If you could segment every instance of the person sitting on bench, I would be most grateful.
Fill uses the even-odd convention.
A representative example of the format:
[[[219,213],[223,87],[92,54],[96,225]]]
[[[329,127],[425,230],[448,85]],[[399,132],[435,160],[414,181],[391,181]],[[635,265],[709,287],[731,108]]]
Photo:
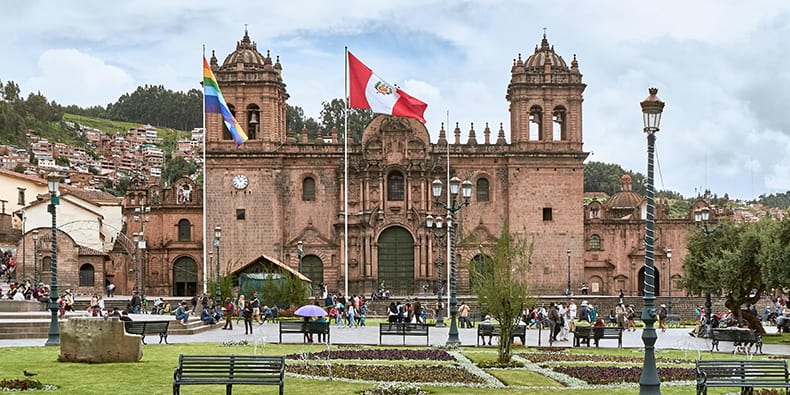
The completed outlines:
[[[483,341],[483,344],[485,344],[485,336],[488,336],[488,345],[492,345],[492,339],[493,335],[492,335],[494,327],[494,324],[490,315],[486,315],[484,319],[480,324],[481,327],[490,327],[490,330],[488,331],[489,335],[480,335]]]

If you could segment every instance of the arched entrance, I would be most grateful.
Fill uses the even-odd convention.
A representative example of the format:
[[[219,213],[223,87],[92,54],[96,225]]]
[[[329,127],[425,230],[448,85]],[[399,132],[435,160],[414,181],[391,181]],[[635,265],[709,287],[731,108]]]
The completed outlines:
[[[638,291],[638,296],[644,296],[645,267],[644,266],[639,270],[638,277],[638,285],[637,283]],[[660,274],[657,268],[654,271],[654,296],[658,297],[660,294],[660,285],[661,283],[660,278]]]
[[[472,260],[473,265],[474,269],[477,273],[481,273],[485,270],[491,271],[491,266],[493,262],[491,257],[481,254],[477,254]],[[469,291],[474,293],[474,275],[470,272],[469,283]]]
[[[191,257],[180,257],[175,262],[173,266],[173,296],[193,296],[197,294],[198,274],[198,268],[196,263]]]
[[[416,292],[416,285],[414,279],[414,242],[410,233],[405,229],[401,227],[392,227],[383,231],[379,237],[378,244],[378,281],[379,287],[383,282],[385,288],[389,290],[394,295],[408,295]]]
[[[308,277],[312,282],[313,289],[314,288],[318,287],[321,282],[323,282],[323,263],[319,257],[315,255],[308,255],[303,257],[302,262],[302,274]]]

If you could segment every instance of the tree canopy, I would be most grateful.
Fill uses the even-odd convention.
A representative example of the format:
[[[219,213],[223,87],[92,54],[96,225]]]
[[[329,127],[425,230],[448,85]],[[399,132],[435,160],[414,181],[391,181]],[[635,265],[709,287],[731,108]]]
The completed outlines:
[[[684,275],[680,285],[692,294],[707,294],[724,297],[726,307],[732,311],[736,318],[746,320],[752,328],[764,333],[759,317],[742,308],[757,303],[764,294],[774,289],[782,289],[790,286],[790,245],[790,218],[779,221],[767,218],[755,223],[720,222],[708,236],[700,229],[690,232],[687,247],[689,252],[683,261]]]
[[[529,298],[527,280],[533,249],[533,243],[527,243],[526,236],[510,235],[509,226],[505,225],[496,243],[491,247],[486,256],[480,263],[482,267],[477,267],[475,262],[469,262],[469,270],[472,281],[472,292],[477,295],[481,309],[489,314],[500,323],[500,339],[512,339],[513,328],[528,302]],[[509,362],[512,354],[512,341],[500,341],[498,355],[498,362],[504,364]]]

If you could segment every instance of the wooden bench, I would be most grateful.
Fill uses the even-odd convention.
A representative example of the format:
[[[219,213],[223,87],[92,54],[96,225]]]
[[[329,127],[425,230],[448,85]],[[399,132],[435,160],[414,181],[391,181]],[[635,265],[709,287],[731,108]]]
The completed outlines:
[[[600,339],[614,339],[618,340],[618,348],[622,348],[622,328],[618,327],[601,327],[579,326],[577,324],[575,331],[573,331],[574,337],[574,347],[580,347],[580,344],[583,343],[590,347],[590,340],[596,340],[596,347],[598,347]]]
[[[762,337],[753,330],[734,329],[718,328],[712,328],[711,335],[712,343],[711,352],[715,350],[719,352],[719,342],[733,342],[734,349],[733,354],[741,351],[744,352],[750,352],[751,347],[755,345],[755,351],[762,354]]]
[[[483,339],[483,345],[485,345],[485,341],[483,337],[484,336],[498,337],[501,343],[501,329],[499,325],[493,324],[479,324],[477,327],[477,346],[480,346],[480,340]],[[512,332],[511,341],[517,337],[522,339],[522,343],[525,348],[526,346],[526,325],[517,325],[513,327]]]
[[[182,355],[174,372],[173,395],[180,394],[180,385],[226,385],[226,394],[231,394],[233,385],[241,384],[258,385],[279,385],[279,394],[283,394],[285,359],[281,356],[242,355]]]
[[[380,323],[379,328],[379,344],[382,344],[382,336],[393,335],[401,336],[403,340],[403,344],[405,344],[406,336],[424,336],[426,339],[426,347],[429,343],[429,328],[426,324],[408,323]]]
[[[124,324],[126,333],[140,335],[142,336],[142,343],[146,345],[145,336],[148,334],[158,334],[160,338],[159,344],[161,344],[163,340],[167,345],[167,333],[170,321],[125,321]]]
[[[697,395],[707,394],[708,387],[741,387],[741,394],[752,394],[754,388],[785,388],[785,394],[789,394],[790,382],[786,360],[770,359],[772,360],[696,360],[696,367]]]
[[[282,343],[282,335],[291,333],[308,334],[326,335],[326,342],[329,343],[330,331],[330,326],[328,322],[308,321],[310,322],[296,321],[281,321],[279,323],[279,343]]]

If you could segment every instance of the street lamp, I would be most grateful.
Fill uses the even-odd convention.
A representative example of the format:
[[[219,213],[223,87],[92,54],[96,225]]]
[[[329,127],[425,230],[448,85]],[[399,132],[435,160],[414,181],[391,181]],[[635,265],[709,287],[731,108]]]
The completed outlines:
[[[567,283],[566,296],[571,296],[571,250],[567,248],[566,252],[567,256],[567,270],[568,268],[567,275],[568,273]]]
[[[149,219],[150,207],[146,206],[141,206],[134,209],[135,214],[133,217],[133,221],[141,223],[141,228],[139,234],[139,239],[138,246],[141,251],[139,259],[140,261],[140,274],[139,276],[140,282],[138,290],[140,291],[141,300],[145,301],[145,256],[146,242],[144,234],[145,224]]]
[[[298,266],[298,271],[301,275],[302,269],[303,249],[303,243],[300,239],[297,243]]]
[[[705,234],[706,238],[706,252],[709,259],[711,255],[711,234],[715,231],[714,227],[710,226],[710,210],[707,206],[702,208],[695,210],[695,222]],[[705,296],[705,312],[706,336],[710,330],[710,322],[712,306],[711,293],[708,291]]]
[[[439,200],[439,198],[442,194],[443,183],[437,179],[432,182],[432,191],[435,199],[434,204],[438,205],[446,209],[448,216],[448,228],[451,253],[450,280],[450,312],[451,318],[447,344],[460,344],[460,340],[458,335],[457,320],[456,275],[456,233],[455,229],[457,225],[455,219],[456,212],[469,205],[469,200],[471,196],[472,184],[469,180],[461,181],[458,177],[454,177],[449,181],[450,201],[449,205]],[[458,200],[459,188],[463,198],[462,202]]]
[[[668,308],[670,315],[673,307],[672,292],[673,282],[672,283],[671,265],[672,249],[666,249],[666,254],[668,261],[668,278],[669,276],[668,283]]]
[[[138,257],[139,239],[139,235],[136,231],[133,234],[133,240],[135,248],[133,257],[134,261],[134,268],[135,276],[134,287],[134,291],[139,292],[139,268]]]
[[[438,241],[437,248],[437,271],[438,275],[437,300],[437,310],[435,327],[445,327],[443,313],[442,298],[443,292],[442,281],[443,269],[442,271],[443,261],[442,257],[443,253],[443,239],[446,233],[443,226],[443,217],[441,216],[433,217],[430,213],[426,218],[426,228],[435,235]]]
[[[221,297],[220,274],[220,246],[221,228],[218,224],[215,228],[215,233],[214,246],[216,249],[216,257],[215,290],[215,301],[216,305],[221,305]]]
[[[50,327],[47,340],[45,345],[56,346],[60,344],[60,338],[58,322],[58,313],[59,307],[57,301],[59,296],[57,286],[57,235],[56,206],[59,205],[59,185],[60,177],[51,174],[48,178],[48,187],[50,194],[50,202],[48,209],[52,218],[51,235],[51,261],[50,265],[51,281],[49,296],[50,302],[48,307],[51,311],[51,316]]]
[[[38,240],[39,232],[36,228],[32,232],[32,237],[34,244],[34,274],[33,272],[34,287],[37,287],[39,282],[38,277],[37,261],[38,251]]]
[[[644,307],[640,319],[646,324],[642,334],[642,339],[645,345],[645,356],[643,368],[640,380],[640,394],[660,394],[660,379],[658,375],[655,358],[654,346],[658,336],[653,325],[656,320],[655,295],[654,239],[654,155],[655,135],[659,130],[660,120],[665,103],[657,97],[657,88],[649,88],[649,96],[640,103],[643,115],[644,131],[647,135],[647,151],[648,155],[647,172],[647,204],[645,246],[644,288]]]

